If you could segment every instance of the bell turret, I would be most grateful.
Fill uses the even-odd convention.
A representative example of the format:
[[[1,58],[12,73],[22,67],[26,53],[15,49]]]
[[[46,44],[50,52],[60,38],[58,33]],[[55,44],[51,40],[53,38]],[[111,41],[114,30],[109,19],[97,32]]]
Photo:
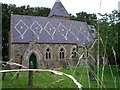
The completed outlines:
[[[50,18],[56,18],[65,19],[69,19],[70,17],[67,11],[63,5],[60,1],[61,0],[56,0],[56,1],[51,11],[48,16]]]

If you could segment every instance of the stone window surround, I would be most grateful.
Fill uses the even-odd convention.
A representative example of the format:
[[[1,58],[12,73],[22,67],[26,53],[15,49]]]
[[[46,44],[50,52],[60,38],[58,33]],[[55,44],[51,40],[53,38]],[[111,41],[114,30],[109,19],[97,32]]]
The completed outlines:
[[[50,48],[47,48],[46,50],[46,54],[45,58],[47,59],[51,59],[51,52]]]
[[[62,49],[63,47],[64,53],[64,59],[67,59],[66,58],[66,50],[64,46],[60,46],[58,49],[58,59],[60,60],[64,60],[62,59],[60,59],[60,49]]]
[[[44,59],[45,61],[50,60],[54,59],[53,58],[53,50],[50,45],[46,45],[46,47],[44,49]],[[50,52],[50,56],[51,54],[50,59],[46,59],[46,51],[49,47]]]
[[[70,50],[70,59],[75,59],[75,58],[72,58],[71,54],[72,55],[72,54],[74,47],[76,52],[77,52],[77,47],[75,45],[74,46],[72,46],[71,50]],[[76,53],[77,54],[77,53]],[[77,57],[76,58],[77,58]]]
[[[59,55],[60,59],[64,59],[64,49],[62,47],[59,52]]]

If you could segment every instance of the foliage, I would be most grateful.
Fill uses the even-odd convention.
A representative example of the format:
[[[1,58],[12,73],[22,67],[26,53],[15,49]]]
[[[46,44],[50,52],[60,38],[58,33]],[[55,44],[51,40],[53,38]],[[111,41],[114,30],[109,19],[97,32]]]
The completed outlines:
[[[106,57],[109,61],[110,64],[116,64],[115,58],[117,57],[117,61],[118,59],[118,30],[117,25],[118,17],[118,13],[115,9],[111,14],[107,14],[107,13],[103,15],[100,14],[100,16],[102,16],[101,20],[100,18],[99,21],[99,32],[100,36],[99,34],[100,40],[100,49],[99,47],[101,57]],[[113,51],[114,50],[116,54],[116,55],[115,57]]]
[[[80,21],[85,22],[90,25],[95,25],[97,21],[96,22],[97,17],[96,14],[88,14],[85,12],[80,12],[75,14],[77,15],[75,16],[70,14],[71,17],[69,18],[72,20]]]
[[[33,72],[33,88],[77,88],[77,87],[73,82],[73,81],[68,78],[69,77],[63,76],[59,76],[52,73],[46,72]],[[1,83],[3,83],[3,88],[29,88],[28,85],[28,72],[20,72],[20,76],[17,80],[15,77],[12,81],[11,78],[14,77],[9,75],[11,74],[7,73],[5,80]],[[67,69],[63,69],[57,70],[63,72],[64,72],[73,76],[83,85],[83,88],[89,88],[88,79],[87,69],[90,69],[87,67],[73,67],[75,68]],[[103,85],[106,88],[115,88],[116,85],[117,89],[119,85],[118,84],[119,81],[117,75],[118,77],[118,73],[116,69],[116,66],[112,66],[112,68],[111,66],[114,76],[113,78],[110,71],[110,67],[109,66],[105,66],[104,78]],[[91,88],[97,88],[97,84],[96,81],[90,81],[90,84]],[[114,84],[114,79],[115,77],[117,81]],[[102,65],[100,68],[100,72],[102,72]],[[95,68],[95,74],[97,70],[95,66],[94,70]],[[76,72],[78,72],[81,74],[76,74]]]

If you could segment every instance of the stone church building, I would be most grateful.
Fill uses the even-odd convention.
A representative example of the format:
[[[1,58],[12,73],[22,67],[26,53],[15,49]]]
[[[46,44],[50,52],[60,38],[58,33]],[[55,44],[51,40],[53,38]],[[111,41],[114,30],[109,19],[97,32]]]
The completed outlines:
[[[27,67],[32,68],[47,68],[51,69],[55,68],[68,67],[74,66],[77,64],[80,55],[83,51],[82,47],[86,44],[91,44],[94,42],[94,38],[92,34],[89,31],[89,26],[87,23],[83,22],[76,21],[70,20],[70,17],[68,13],[62,4],[59,0],[57,0],[54,5],[48,17],[33,16],[21,15],[16,15],[12,14],[11,17],[11,21],[10,40],[10,54],[9,52],[10,58],[11,60],[16,63],[19,63]],[[84,64],[82,63],[84,62],[80,62],[80,65]]]

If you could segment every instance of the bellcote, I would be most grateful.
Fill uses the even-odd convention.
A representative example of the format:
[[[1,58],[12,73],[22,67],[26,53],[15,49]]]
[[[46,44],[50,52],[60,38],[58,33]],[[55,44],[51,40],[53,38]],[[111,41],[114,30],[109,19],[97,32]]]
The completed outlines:
[[[61,0],[56,0],[56,1],[51,11],[48,16],[50,18],[56,18],[65,19],[69,19],[70,17],[67,11],[63,5],[60,1]]]

